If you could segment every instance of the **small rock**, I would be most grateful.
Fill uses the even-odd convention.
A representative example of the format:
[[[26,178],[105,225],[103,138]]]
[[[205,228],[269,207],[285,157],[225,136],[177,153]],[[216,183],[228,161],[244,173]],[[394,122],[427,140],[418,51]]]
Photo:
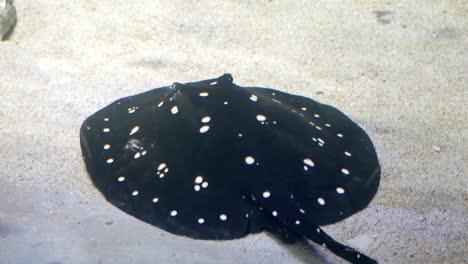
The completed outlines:
[[[438,146],[432,146],[432,150],[437,153],[440,153],[441,152],[441,148]]]
[[[111,225],[115,222],[112,220],[104,223],[107,225]]]
[[[16,10],[12,3],[13,0],[0,0],[0,41],[4,40],[4,38],[7,34],[11,32],[17,20]]]

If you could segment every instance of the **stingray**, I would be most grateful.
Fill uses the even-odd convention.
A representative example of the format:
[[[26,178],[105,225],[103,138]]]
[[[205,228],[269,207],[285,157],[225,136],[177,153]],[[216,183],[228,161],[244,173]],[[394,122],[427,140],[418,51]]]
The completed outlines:
[[[81,148],[87,169],[94,184],[110,203],[134,217],[172,233],[196,239],[223,240],[240,238],[253,233],[270,232],[286,243],[293,243],[301,239],[318,243],[344,259],[354,263],[377,263],[373,259],[335,240],[324,232],[319,226],[336,223],[367,207],[377,191],[380,179],[380,167],[373,144],[364,130],[339,110],[308,98],[267,88],[237,86],[229,73],[218,78],[183,84],[177,83],[118,100],[98,111],[85,120],[80,131]]]

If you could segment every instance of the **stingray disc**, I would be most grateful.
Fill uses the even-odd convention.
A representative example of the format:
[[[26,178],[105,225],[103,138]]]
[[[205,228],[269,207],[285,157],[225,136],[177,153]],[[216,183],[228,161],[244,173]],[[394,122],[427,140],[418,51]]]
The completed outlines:
[[[277,234],[286,241],[304,237],[325,245],[334,252],[349,260],[363,260],[362,256],[321,233],[318,226],[337,222],[365,208],[377,191],[380,178],[380,166],[372,142],[362,128],[337,109],[308,98],[266,88],[242,87],[233,84],[231,75],[225,74],[220,78],[185,84],[179,83],[120,99],[100,110],[86,119],[81,128],[80,138],[83,155],[88,171],[95,185],[111,203],[130,215],[175,234],[202,239],[231,239],[266,230]]]

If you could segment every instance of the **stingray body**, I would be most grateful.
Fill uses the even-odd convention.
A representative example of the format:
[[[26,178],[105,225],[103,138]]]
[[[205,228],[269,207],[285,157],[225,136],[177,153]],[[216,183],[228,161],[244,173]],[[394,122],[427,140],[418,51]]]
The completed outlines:
[[[300,238],[308,239],[326,247],[331,251],[349,261],[359,263],[374,263],[372,259],[332,239],[318,226],[335,223],[365,208],[377,191],[380,178],[380,166],[371,140],[359,126],[337,109],[305,97],[293,95],[272,89],[253,87],[241,87],[234,84],[231,75],[225,74],[219,78],[184,84],[178,83],[118,100],[87,118],[81,128],[81,147],[86,165],[93,182],[109,202],[134,217],[173,233],[193,238],[218,240],[239,238],[251,233],[266,231],[273,233],[286,242],[293,242]]]

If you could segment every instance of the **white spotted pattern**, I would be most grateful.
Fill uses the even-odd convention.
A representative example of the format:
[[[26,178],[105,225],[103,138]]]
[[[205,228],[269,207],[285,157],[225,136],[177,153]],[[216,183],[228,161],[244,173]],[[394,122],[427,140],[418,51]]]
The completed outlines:
[[[323,198],[319,197],[317,200],[318,203],[323,206],[324,204],[325,206],[325,200]]]
[[[197,184],[199,184],[203,182],[203,177],[202,176],[198,176],[196,177],[194,182]]]
[[[201,133],[206,133],[210,128],[210,126],[206,125],[205,125],[201,127],[199,131]]]
[[[207,123],[211,121],[211,117],[209,116],[204,116],[201,120],[202,123]]]
[[[256,117],[257,120],[261,122],[266,121],[266,116],[260,114],[259,113]]]
[[[307,158],[303,160],[303,163],[308,166],[310,167],[314,167],[315,165],[315,163],[309,158]]]
[[[247,156],[246,158],[245,156],[245,163],[249,165],[251,165],[255,162],[255,158],[251,156]]]
[[[346,191],[341,187],[337,187],[336,190],[336,191],[338,194],[342,194]]]

